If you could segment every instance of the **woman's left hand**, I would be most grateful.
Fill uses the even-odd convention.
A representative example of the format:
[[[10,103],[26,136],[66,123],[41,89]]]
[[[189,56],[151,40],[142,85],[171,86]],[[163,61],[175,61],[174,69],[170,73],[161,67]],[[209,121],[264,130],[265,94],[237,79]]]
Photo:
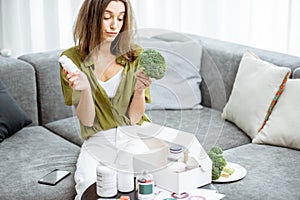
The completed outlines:
[[[151,78],[146,75],[143,71],[139,71],[137,72],[136,73],[136,79],[137,79],[135,87],[135,91],[142,91],[146,88],[150,86],[152,82]]]

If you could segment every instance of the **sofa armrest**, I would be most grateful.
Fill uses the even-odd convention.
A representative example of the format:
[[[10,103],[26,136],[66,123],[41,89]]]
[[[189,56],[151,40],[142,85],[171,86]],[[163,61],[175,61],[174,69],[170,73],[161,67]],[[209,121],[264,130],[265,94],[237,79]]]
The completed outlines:
[[[292,76],[293,79],[300,78],[300,67],[297,68],[293,71]]]

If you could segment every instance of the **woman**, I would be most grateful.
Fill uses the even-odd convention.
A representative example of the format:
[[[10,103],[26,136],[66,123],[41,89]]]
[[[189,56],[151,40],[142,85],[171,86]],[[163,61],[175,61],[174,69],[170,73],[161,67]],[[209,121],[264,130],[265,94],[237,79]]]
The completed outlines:
[[[119,126],[127,125],[140,124],[144,121],[150,121],[144,113],[145,109],[145,103],[150,101],[150,94],[149,87],[152,80],[137,69],[138,61],[138,57],[144,49],[132,43],[133,39],[132,32],[134,27],[132,9],[129,0],[85,0],[82,5],[74,29],[74,38],[76,46],[64,51],[63,54],[70,58],[78,67],[78,71],[71,74],[67,72],[65,68],[61,68],[61,75],[62,89],[66,104],[75,106],[76,113],[80,122],[81,134],[84,140],[79,157],[77,161],[75,176],[76,188],[77,194],[76,199],[80,199],[82,194],[87,187],[96,181],[96,166],[100,163],[84,148],[86,142],[93,139],[97,135],[105,134],[105,130],[113,129]]]

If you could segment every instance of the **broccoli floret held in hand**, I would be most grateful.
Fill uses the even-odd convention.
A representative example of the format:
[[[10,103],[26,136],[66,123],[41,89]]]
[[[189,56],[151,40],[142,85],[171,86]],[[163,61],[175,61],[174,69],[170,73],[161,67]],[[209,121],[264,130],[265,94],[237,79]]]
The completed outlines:
[[[221,148],[219,147],[212,147],[208,154],[208,155],[212,161],[212,180],[215,180],[219,178],[221,174],[222,171],[227,164],[225,159],[224,158],[222,154],[223,152]]]
[[[160,79],[164,77],[166,69],[166,65],[164,57],[157,51],[152,49],[147,49],[149,50],[146,50],[140,55],[139,60],[139,64],[142,70],[144,70],[145,74],[151,78]]]
[[[222,154],[223,153],[222,149],[218,146],[214,146],[210,149],[210,153],[211,152],[218,154]]]

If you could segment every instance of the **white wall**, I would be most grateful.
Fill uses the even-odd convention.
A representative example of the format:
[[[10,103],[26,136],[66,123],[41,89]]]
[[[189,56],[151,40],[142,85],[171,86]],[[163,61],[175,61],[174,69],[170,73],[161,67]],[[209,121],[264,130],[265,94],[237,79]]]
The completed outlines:
[[[186,32],[238,43],[256,47],[300,56],[300,44],[299,40],[300,30],[300,0],[163,0],[132,0],[139,28],[164,28],[176,31]]]
[[[0,21],[2,25],[0,23],[0,49],[7,48],[12,50],[12,56],[16,57],[26,53],[38,52],[66,48],[72,46],[74,42],[73,43],[72,29],[76,15],[83,0],[0,0]]]
[[[300,0],[131,0],[135,14],[138,28],[156,28],[191,33],[218,39],[247,45],[256,47],[300,56]],[[27,53],[44,51],[65,48],[73,45],[73,40],[72,31],[74,22],[80,6],[83,0],[0,0],[0,48],[8,48],[12,50],[13,56],[17,56]]]

